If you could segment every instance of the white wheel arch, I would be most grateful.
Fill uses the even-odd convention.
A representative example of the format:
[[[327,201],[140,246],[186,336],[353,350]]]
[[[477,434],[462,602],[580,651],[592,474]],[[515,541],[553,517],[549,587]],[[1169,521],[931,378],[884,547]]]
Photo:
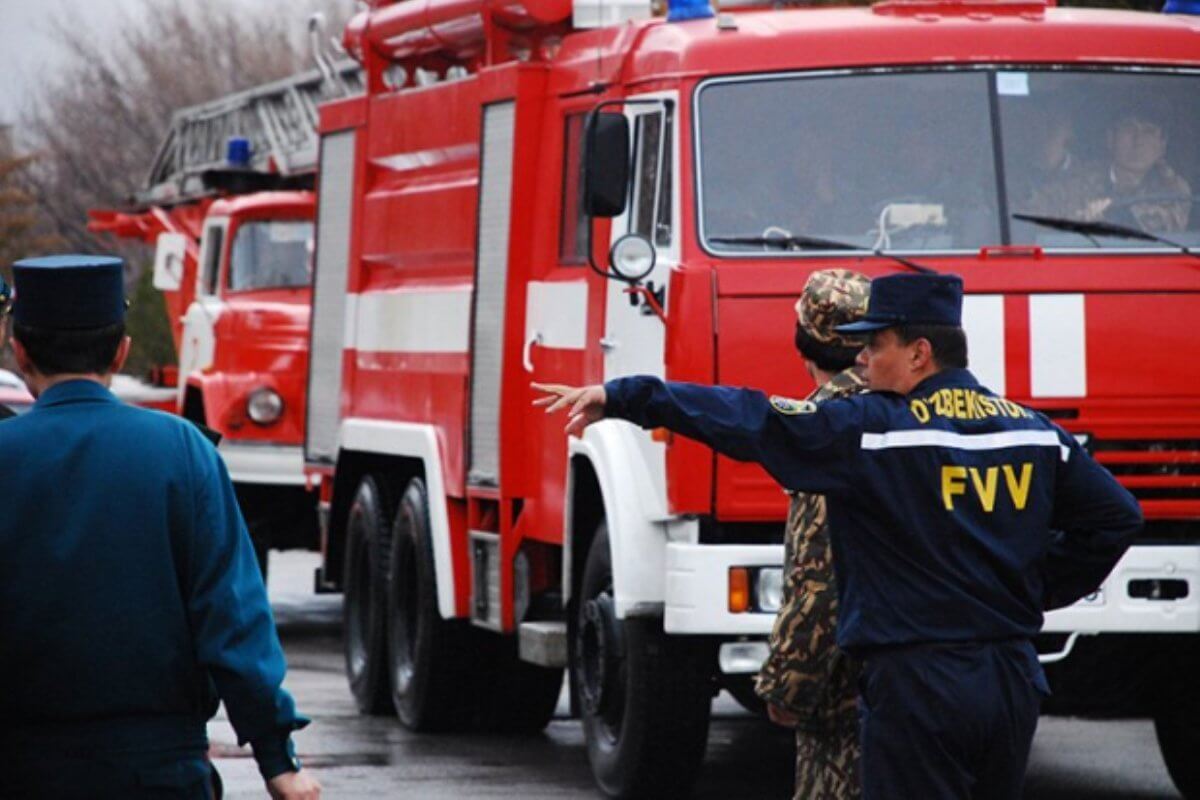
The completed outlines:
[[[607,420],[589,426],[582,439],[570,438],[568,446],[571,474],[565,507],[564,540],[564,598],[571,597],[570,579],[573,559],[586,559],[586,552],[575,552],[574,545],[590,532],[571,530],[574,499],[574,462],[582,456],[591,465],[599,484],[611,551],[616,610],[619,617],[662,614],[667,579],[666,556],[669,529],[678,522],[666,513],[665,498],[658,491],[638,440],[645,432],[626,422]]]
[[[445,619],[456,617],[454,573],[450,545],[450,529],[441,456],[435,427],[430,425],[393,422],[349,417],[340,424],[339,446],[341,450],[419,459],[424,464],[424,478],[427,490],[439,614]]]

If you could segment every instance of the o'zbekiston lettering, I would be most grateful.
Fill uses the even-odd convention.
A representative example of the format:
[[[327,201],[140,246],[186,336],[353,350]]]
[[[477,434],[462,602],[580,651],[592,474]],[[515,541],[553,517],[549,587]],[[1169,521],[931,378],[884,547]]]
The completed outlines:
[[[1018,404],[1004,398],[990,396],[970,388],[942,388],[923,398],[911,398],[909,408],[915,419],[922,424],[928,423],[933,415],[947,419],[962,420],[980,420],[997,417],[1014,419],[1029,418],[1029,412]]]

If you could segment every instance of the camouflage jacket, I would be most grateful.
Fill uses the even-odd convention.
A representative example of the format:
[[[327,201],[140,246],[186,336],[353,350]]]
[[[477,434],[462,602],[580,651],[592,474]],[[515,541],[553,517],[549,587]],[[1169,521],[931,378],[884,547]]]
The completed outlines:
[[[1146,173],[1136,187],[1122,189],[1115,185],[1109,168],[1097,165],[1085,165],[1064,173],[1034,190],[1019,210],[1028,213],[1062,216],[1087,221],[1104,220],[1137,227],[1148,232],[1168,233],[1186,230],[1191,211],[1191,188],[1187,181],[1165,162],[1160,161]]]
[[[837,601],[824,495],[793,493],[785,535],[783,602],[769,640],[770,654],[757,677],[756,691],[764,700],[799,715],[798,727],[813,730],[831,729],[846,720],[857,725],[857,668],[835,644]],[[807,398],[814,402],[865,392],[864,380],[856,367],[841,372]]]

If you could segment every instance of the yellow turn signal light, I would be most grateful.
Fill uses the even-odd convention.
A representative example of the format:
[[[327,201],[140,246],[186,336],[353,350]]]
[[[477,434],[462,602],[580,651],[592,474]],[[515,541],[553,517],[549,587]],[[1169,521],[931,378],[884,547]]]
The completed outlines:
[[[748,569],[741,567],[734,567],[729,569],[728,590],[728,605],[730,613],[743,613],[750,609],[750,577]]]

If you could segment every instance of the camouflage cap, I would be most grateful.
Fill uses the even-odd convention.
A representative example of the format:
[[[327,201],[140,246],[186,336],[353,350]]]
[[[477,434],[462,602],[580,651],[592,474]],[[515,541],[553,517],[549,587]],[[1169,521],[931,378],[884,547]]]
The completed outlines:
[[[834,327],[859,320],[866,313],[870,291],[870,278],[860,273],[843,269],[829,269],[813,272],[809,277],[801,296],[796,302],[795,307],[799,323],[813,340],[825,344],[840,346],[856,347],[861,345],[862,339],[853,335],[837,333]]]

